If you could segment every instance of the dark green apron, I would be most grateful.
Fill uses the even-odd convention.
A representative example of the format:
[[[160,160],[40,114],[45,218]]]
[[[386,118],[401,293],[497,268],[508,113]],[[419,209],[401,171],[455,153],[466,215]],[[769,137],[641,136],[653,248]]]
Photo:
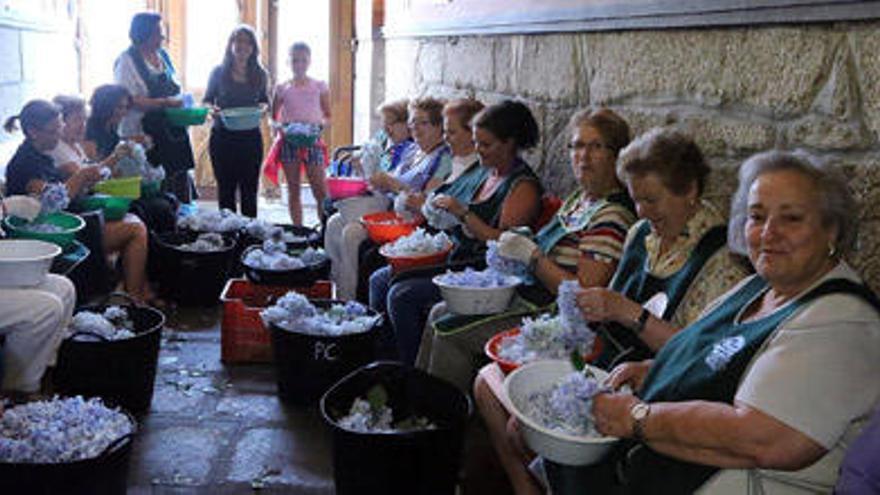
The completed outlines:
[[[818,298],[832,294],[849,294],[860,297],[880,311],[880,303],[871,291],[863,285],[844,279],[827,280],[806,294],[763,318],[746,322],[736,322],[737,315],[767,289],[766,281],[756,276],[711,312],[671,338],[657,355],[639,395],[646,402],[677,402],[699,400],[733,404],[736,391],[747,368],[766,340],[776,329],[797,311]],[[590,478],[596,487],[598,473],[613,473],[613,479],[604,479],[604,493],[649,493],[682,494],[693,493],[720,468],[681,461],[655,452],[646,445],[627,440],[620,443],[611,456],[600,465],[581,468],[562,467],[545,461],[553,475],[554,493],[581,493],[590,490]]]
[[[612,282],[610,289],[620,293],[636,303],[643,304],[655,295],[662,292],[666,294],[668,302],[662,315],[663,320],[670,321],[694,280],[707,261],[726,244],[726,226],[721,225],[710,228],[697,243],[685,264],[676,272],[666,277],[657,277],[648,271],[648,254],[645,243],[651,229],[649,222],[643,222],[639,229],[623,254]],[[643,341],[629,329],[618,323],[604,323],[599,332],[599,336],[602,350],[594,364],[604,369],[609,369],[619,362],[642,360],[650,357],[654,354]]]
[[[154,145],[147,153],[148,160],[155,166],[163,166],[169,176],[191,169],[195,167],[193,155],[188,133],[186,128],[170,124],[163,109],[157,109],[146,112],[142,119],[142,125],[144,132],[152,138]],[[149,71],[141,54],[133,45],[128,51],[134,63],[135,68],[147,87],[149,98],[161,98],[179,95],[181,90],[180,86],[173,79],[173,67],[170,58],[164,50],[160,49],[159,53],[165,66],[165,73],[155,74]]]
[[[540,283],[522,284],[518,289],[516,298],[508,311],[495,315],[465,315],[447,314],[433,322],[434,331],[443,334],[452,334],[461,332],[496,321],[513,317],[534,315],[552,310],[554,299],[553,294]],[[632,202],[624,192],[614,193],[606,198],[596,202],[576,218],[570,218],[572,212],[582,200],[583,192],[579,190],[570,195],[550,222],[542,228],[536,236],[535,241],[542,253],[547,254],[567,235],[583,230],[591,223],[595,214],[611,203],[618,203],[632,210]]]
[[[496,189],[490,197],[480,202],[473,202],[478,192],[490,173],[490,169],[483,167],[476,168],[475,173],[468,173],[454,182],[460,190],[459,201],[469,205],[469,210],[486,224],[494,227],[498,225],[503,204],[513,186],[522,178],[529,178],[539,184],[539,180],[529,166],[523,161],[518,158],[514,169]],[[470,259],[481,256],[485,253],[485,243],[466,235],[461,226],[456,226],[451,233],[455,246],[449,258],[454,261]]]

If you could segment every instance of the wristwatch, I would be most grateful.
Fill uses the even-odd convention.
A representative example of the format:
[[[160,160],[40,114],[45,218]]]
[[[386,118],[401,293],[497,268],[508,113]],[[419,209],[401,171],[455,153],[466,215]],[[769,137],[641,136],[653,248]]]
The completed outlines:
[[[630,415],[633,420],[632,437],[636,440],[641,442],[645,440],[644,435],[644,426],[648,416],[649,416],[651,408],[649,403],[638,401],[630,407]]]

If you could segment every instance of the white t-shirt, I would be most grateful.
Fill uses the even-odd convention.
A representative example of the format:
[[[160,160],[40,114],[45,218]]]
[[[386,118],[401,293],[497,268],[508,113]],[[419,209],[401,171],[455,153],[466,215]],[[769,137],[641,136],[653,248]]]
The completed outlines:
[[[846,447],[855,439],[880,397],[880,316],[875,309],[862,299],[853,295],[835,294],[820,298],[800,309],[771,334],[744,374],[734,400],[765,413],[806,435],[827,449],[828,453],[810,467],[794,472],[767,470],[723,470],[701,488],[700,493],[763,493],[781,494],[828,493],[833,489]],[[828,279],[842,278],[861,283],[857,274],[845,263],[841,263],[813,286]]]
[[[48,152],[48,154],[53,160],[56,168],[64,164],[73,162],[80,166],[85,158],[85,154],[79,143],[75,143],[72,145],[60,139],[55,148]]]
[[[139,74],[132,58],[126,49],[116,60],[114,64],[114,78],[117,84],[126,87],[133,97],[137,96],[148,97],[149,93],[147,86]],[[119,128],[120,137],[126,137],[142,135],[143,131],[141,121],[144,113],[136,108],[131,107],[121,122]],[[145,64],[149,72],[159,75],[165,70],[164,63],[160,58],[160,63],[158,67],[151,65],[150,61],[145,60]]]

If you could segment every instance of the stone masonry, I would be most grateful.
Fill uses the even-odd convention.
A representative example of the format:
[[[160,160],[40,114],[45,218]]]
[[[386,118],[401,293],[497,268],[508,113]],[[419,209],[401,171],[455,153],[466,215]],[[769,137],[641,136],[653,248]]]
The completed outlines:
[[[880,284],[880,216],[873,211],[880,198],[880,27],[878,22],[811,25],[527,35],[409,38],[386,39],[386,98],[428,95],[451,97],[473,96],[489,104],[510,97],[528,102],[542,128],[541,144],[527,156],[549,190],[562,196],[574,185],[565,150],[567,119],[580,107],[606,105],[627,118],[636,134],[658,125],[677,125],[693,135],[715,169],[707,195],[725,208],[736,183],[736,170],[745,158],[761,150],[802,148],[841,165],[851,179],[850,183],[861,204],[859,249],[850,259],[876,291]]]

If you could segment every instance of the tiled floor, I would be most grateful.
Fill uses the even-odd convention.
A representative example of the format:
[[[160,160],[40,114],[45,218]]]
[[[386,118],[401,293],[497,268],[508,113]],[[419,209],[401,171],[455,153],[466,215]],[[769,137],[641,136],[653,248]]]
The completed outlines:
[[[261,493],[333,494],[330,435],[323,425],[316,408],[285,407],[277,400],[274,375],[271,365],[224,365],[220,360],[220,323],[222,309],[218,306],[211,308],[178,308],[165,311],[168,318],[160,352],[159,365],[151,411],[142,418],[141,430],[136,440],[130,468],[129,494],[213,494],[252,493],[259,488]],[[286,202],[260,197],[259,216],[275,223],[289,223]],[[318,223],[314,202],[307,189],[303,189],[306,225]],[[198,202],[199,209],[216,209],[216,200],[205,199]]]
[[[129,478],[129,494],[242,494],[251,493],[334,494],[331,437],[316,407],[284,406],[277,398],[272,365],[224,365],[220,360],[220,324],[222,308],[179,308],[166,311],[168,319],[162,342],[152,408],[141,420],[141,429],[135,440]],[[505,493],[507,488],[498,468],[484,455],[474,455],[472,485],[462,493]],[[278,223],[290,223],[285,203],[260,199],[259,216]],[[304,189],[306,225],[317,224],[313,199]],[[486,452],[485,436],[477,434],[476,452]],[[216,208],[216,201],[205,199],[199,202],[199,208]]]

